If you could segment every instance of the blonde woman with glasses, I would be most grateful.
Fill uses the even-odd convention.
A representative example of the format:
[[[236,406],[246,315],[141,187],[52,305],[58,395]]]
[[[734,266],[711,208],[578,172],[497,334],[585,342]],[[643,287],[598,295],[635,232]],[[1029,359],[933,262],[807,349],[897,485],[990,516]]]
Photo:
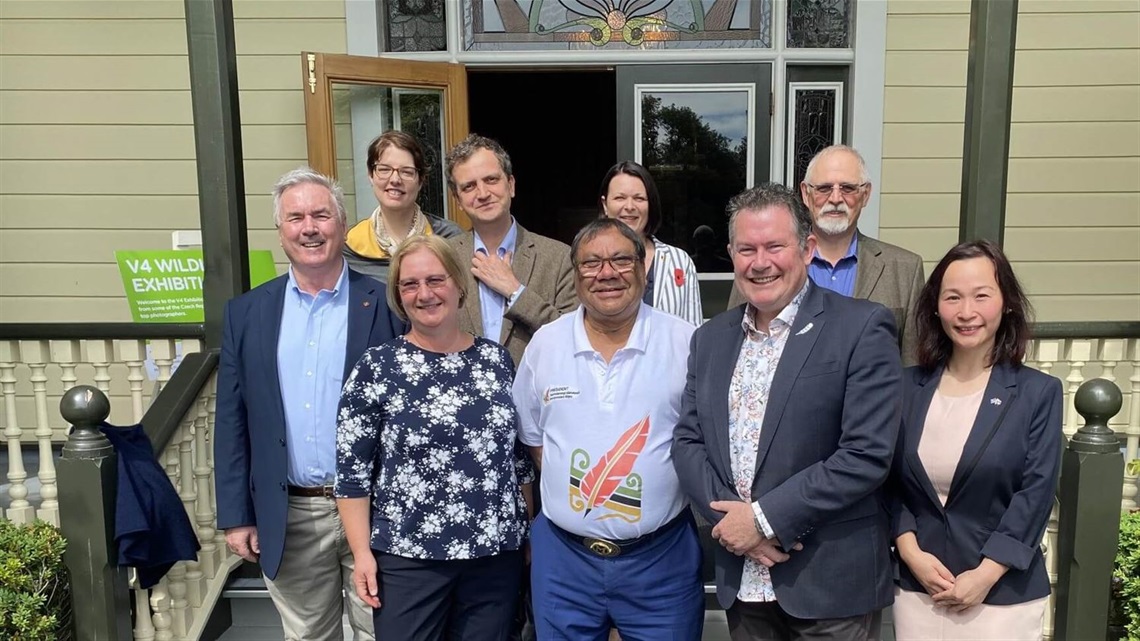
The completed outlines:
[[[438,236],[416,235],[400,244],[392,259],[388,297],[391,308],[411,325],[407,334],[367,351],[351,372],[343,390],[338,415],[336,498],[356,566],[352,577],[358,596],[372,607],[378,639],[500,641],[509,635],[523,571],[529,507],[520,486],[529,494],[534,469],[517,440],[517,414],[511,395],[515,367],[507,350],[494,342],[459,330],[458,310],[467,300],[456,251]]]

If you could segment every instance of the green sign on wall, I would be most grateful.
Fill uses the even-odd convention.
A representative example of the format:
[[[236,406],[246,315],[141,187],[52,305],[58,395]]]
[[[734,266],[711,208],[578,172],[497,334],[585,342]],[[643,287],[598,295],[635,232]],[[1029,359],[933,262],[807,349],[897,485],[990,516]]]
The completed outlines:
[[[204,323],[203,288],[204,267],[201,250],[143,250],[139,251],[116,251],[115,254],[134,323]],[[251,287],[255,287],[275,277],[276,271],[271,251],[257,250],[249,253]]]

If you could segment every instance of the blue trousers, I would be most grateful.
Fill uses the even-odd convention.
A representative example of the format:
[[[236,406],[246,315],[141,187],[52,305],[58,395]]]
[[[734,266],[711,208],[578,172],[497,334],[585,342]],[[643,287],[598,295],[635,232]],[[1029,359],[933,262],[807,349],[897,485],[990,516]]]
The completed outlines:
[[[538,641],[606,641],[610,628],[616,628],[624,641],[700,641],[704,617],[704,597],[700,574],[702,554],[695,526],[691,520],[628,554],[607,558],[599,557],[551,526],[546,517],[540,515],[532,527],[532,597]]]

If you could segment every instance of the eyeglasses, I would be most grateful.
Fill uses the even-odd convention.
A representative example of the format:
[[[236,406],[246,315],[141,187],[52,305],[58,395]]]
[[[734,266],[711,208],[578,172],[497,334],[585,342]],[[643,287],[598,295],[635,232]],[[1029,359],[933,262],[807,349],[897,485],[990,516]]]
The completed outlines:
[[[382,179],[386,179],[390,177],[393,172],[397,172],[401,178],[408,180],[416,178],[418,174],[418,170],[414,167],[401,167],[397,168],[384,165],[377,165],[374,170],[375,175]]]
[[[852,196],[861,191],[868,183],[853,184],[849,183],[839,183],[833,184],[829,183],[817,184],[804,183],[818,196],[829,196],[837,187],[842,196]]]
[[[631,272],[637,262],[636,256],[624,255],[619,255],[606,258],[592,258],[581,261],[576,266],[581,277],[592,277],[597,275],[601,271],[604,264],[609,263],[614,270],[619,273]]]
[[[430,289],[434,291],[443,288],[451,276],[440,276],[430,276],[422,280],[416,280],[410,279],[401,281],[396,285],[401,294],[414,294],[418,292],[422,283]]]

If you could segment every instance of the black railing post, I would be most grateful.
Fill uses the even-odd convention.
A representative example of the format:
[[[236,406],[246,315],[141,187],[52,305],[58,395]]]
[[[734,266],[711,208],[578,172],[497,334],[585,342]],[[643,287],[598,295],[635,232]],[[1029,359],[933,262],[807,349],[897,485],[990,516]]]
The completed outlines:
[[[1097,378],[1081,384],[1074,398],[1075,408],[1086,422],[1070,440],[1063,454],[1060,488],[1059,563],[1055,624],[1055,638],[1059,641],[1081,641],[1106,638],[1112,572],[1118,541],[1124,464],[1118,439],[1107,423],[1122,407],[1122,394],[1118,387],[1109,381]]]
[[[126,571],[117,565],[114,547],[114,527],[117,480],[117,457],[110,443],[98,429],[110,414],[110,405],[106,396],[95,387],[81,385],[66,391],[60,404],[61,414],[73,427],[57,466],[61,530],[68,543],[64,558],[70,574],[75,641],[119,641],[132,638]]]

